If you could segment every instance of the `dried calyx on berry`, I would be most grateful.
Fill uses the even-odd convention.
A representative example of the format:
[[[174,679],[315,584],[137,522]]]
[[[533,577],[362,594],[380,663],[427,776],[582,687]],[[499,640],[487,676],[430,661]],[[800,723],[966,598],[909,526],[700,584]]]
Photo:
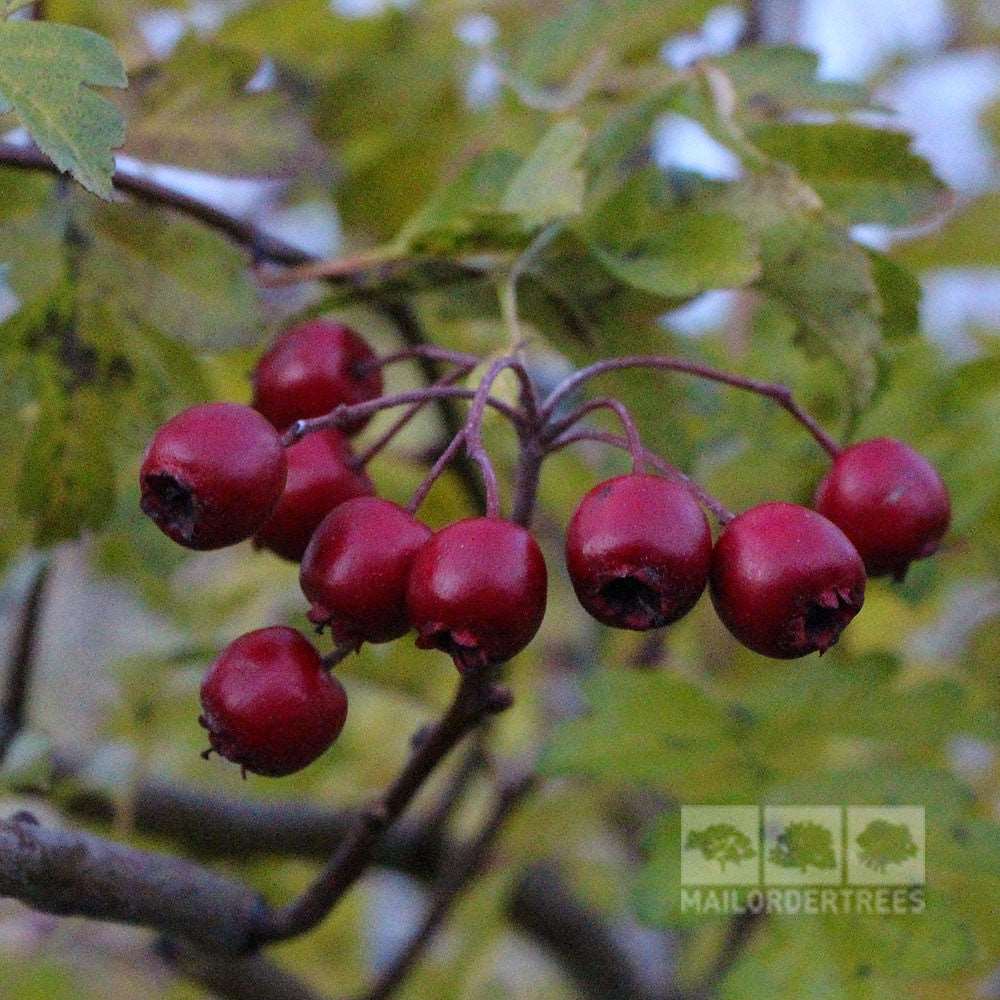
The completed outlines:
[[[566,537],[566,562],[573,587],[583,607],[597,620],[614,627],[643,631],[671,624],[691,610],[706,586],[712,550],[711,532],[704,514],[686,485],[654,475],[632,474],[601,482],[584,497],[572,517]]]
[[[837,642],[841,633],[862,607],[867,576],[860,555],[845,534],[824,516],[801,506],[775,501],[750,509],[727,524],[713,551],[710,579],[711,596],[719,617],[734,636],[748,648],[772,658],[787,659],[824,651]]]
[[[279,499],[286,482],[287,462],[280,438],[271,424],[249,406],[221,402],[194,406],[172,418],[157,431],[146,452],[140,472],[141,508],[169,538],[188,548],[203,550],[229,546],[251,537],[267,520]]]
[[[870,576],[892,575],[902,581],[911,562],[933,555],[950,524],[950,502],[947,490],[936,470],[923,456],[902,442],[889,438],[877,438],[858,443],[841,451],[818,488],[815,502],[817,510],[840,527],[858,549]]]
[[[432,536],[431,530],[394,502],[373,497],[359,497],[339,505],[323,521],[313,536],[301,564],[300,581],[303,592],[311,604],[309,619],[320,627],[329,625],[337,642],[359,646],[364,642],[383,643],[403,636],[410,628],[406,608],[406,590],[412,563],[418,552]]]
[[[546,607],[547,573],[544,559],[535,539],[525,528],[496,516],[461,520],[437,532],[418,552],[412,566],[407,591],[408,618],[418,633],[417,645],[422,648],[438,648],[451,654],[459,670],[479,669],[511,658],[529,643],[540,627]]]
[[[260,360],[252,376],[254,390],[253,405],[280,430],[286,429],[297,420],[325,415],[340,405],[353,405],[376,398],[382,393],[383,380],[376,356],[365,340],[350,328],[340,323],[319,319],[296,326],[281,335]],[[354,434],[368,422],[364,418],[344,429]]]
[[[328,673],[318,652],[300,633],[288,627],[269,627],[244,634],[229,645],[212,664],[201,685],[202,713],[199,722],[208,732],[211,749],[248,771],[267,776],[283,776],[302,769],[322,754],[335,740],[346,722],[347,698],[341,682]]]

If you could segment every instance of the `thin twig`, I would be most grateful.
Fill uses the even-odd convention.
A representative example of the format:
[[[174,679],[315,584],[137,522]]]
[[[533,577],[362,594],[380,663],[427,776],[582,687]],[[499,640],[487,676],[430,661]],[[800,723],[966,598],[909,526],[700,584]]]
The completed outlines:
[[[764,915],[747,910],[734,916],[729,923],[726,935],[719,953],[697,987],[685,994],[685,1000],[709,1000],[717,995],[718,988],[744,952],[747,944],[764,920]]]
[[[408,762],[380,799],[362,813],[326,867],[300,897],[285,907],[271,912],[262,923],[257,936],[257,943],[289,939],[312,929],[324,918],[369,866],[381,834],[401,815],[436,767],[461,740],[484,719],[508,708],[512,702],[510,691],[496,685],[490,671],[471,671],[464,674],[451,705],[439,721],[422,735]]]
[[[419,926],[403,950],[364,996],[362,1000],[386,1000],[393,995],[428,948],[457,901],[485,866],[493,844],[507,818],[533,784],[533,776],[526,775],[505,787],[498,794],[495,803],[479,832],[445,868],[440,884],[435,888],[430,906]]]
[[[13,647],[3,700],[0,710],[0,761],[2,761],[11,744],[24,725],[36,656],[39,626],[43,608],[45,592],[50,573],[50,561],[45,557],[38,565],[26,596],[16,637]]]
[[[474,368],[482,360],[476,355],[465,352],[454,351],[431,344],[419,344],[379,357],[369,366],[364,366],[366,371],[370,368],[383,368],[404,361],[427,359],[437,362],[449,363],[464,368]]]
[[[618,400],[610,397],[602,397],[584,403],[561,420],[549,425],[546,434],[546,440],[550,442],[555,440],[562,434],[597,409],[608,409],[615,413],[624,430],[630,454],[633,460],[633,472],[642,473],[645,460],[645,453],[635,421],[625,405]]]
[[[424,817],[423,826],[429,837],[436,837],[444,835],[450,821],[463,800],[467,791],[487,760],[487,744],[490,730],[487,722],[483,722],[470,738],[468,746],[460,762],[449,777],[437,801]]]
[[[410,348],[422,348],[428,344],[424,329],[414,310],[409,304],[390,297],[373,297],[373,305],[394,324],[403,342]],[[471,462],[463,456],[456,461],[456,471],[472,507],[477,510],[482,508],[485,499],[479,478]],[[442,398],[435,403],[442,426],[444,443],[450,441],[464,425],[464,415],[458,411],[454,400]],[[442,374],[439,363],[433,358],[418,356],[416,360],[426,384],[430,385],[440,381]],[[438,451],[444,450],[445,444]]]
[[[655,453],[644,448],[643,452],[645,461],[666,476],[683,482],[706,508],[710,510],[721,525],[729,523],[736,516],[724,504],[679,469]],[[551,453],[580,441],[592,441],[602,443],[628,451],[630,446],[626,439],[616,435],[593,429],[569,430],[549,445],[547,452]]]
[[[647,368],[673,371],[721,383],[771,399],[784,409],[803,425],[824,450],[833,457],[840,453],[840,447],[818,422],[795,402],[790,389],[783,385],[755,380],[676,357],[656,355],[641,355],[605,359],[580,370],[564,379],[549,395],[542,407],[542,416],[548,418],[560,401],[590,379],[609,372],[632,368]]]
[[[364,451],[355,459],[355,464],[358,468],[362,468],[371,462],[432,400],[422,400],[412,404],[389,428]],[[459,382],[471,372],[472,368],[463,366],[456,369],[432,384],[436,386],[449,386]]]
[[[439,384],[380,397],[364,402],[350,405],[341,404],[327,414],[317,417],[295,421],[286,432],[283,439],[286,446],[294,443],[307,434],[326,429],[342,429],[350,426],[359,420],[384,410],[419,402],[423,403],[437,398],[472,399],[474,406],[479,394],[477,390]],[[522,425],[523,419],[520,413],[499,399],[487,396],[482,405],[494,408],[517,426]]]
[[[486,496],[486,515],[491,517],[500,516],[499,488],[495,471],[484,446],[482,436],[482,426],[486,406],[491,398],[489,394],[494,382],[501,372],[509,368],[517,369],[519,365],[516,359],[508,356],[496,360],[489,366],[478,387],[467,417],[465,432],[466,455],[479,465]]]
[[[406,507],[410,513],[415,513],[423,503],[434,485],[449,465],[457,459],[466,440],[466,431],[463,427],[452,439],[448,446],[441,453],[435,461],[427,475],[417,488]]]

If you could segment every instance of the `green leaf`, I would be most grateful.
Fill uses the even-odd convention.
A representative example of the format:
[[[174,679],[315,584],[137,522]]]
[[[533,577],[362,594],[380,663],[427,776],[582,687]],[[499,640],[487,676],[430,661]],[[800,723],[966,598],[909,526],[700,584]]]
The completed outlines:
[[[597,259],[618,279],[635,288],[671,300],[683,300],[711,288],[734,287],[748,284],[760,274],[757,248],[747,226],[735,216],[719,211],[709,199],[688,191],[658,169],[647,168],[634,173],[576,227]]]
[[[170,60],[159,68],[152,82],[134,93],[136,105],[129,117],[127,152],[147,161],[169,163],[228,175],[301,171],[317,165],[317,149],[311,144],[307,125],[295,112],[287,98],[278,91],[248,92],[246,87],[258,67],[257,58],[243,52],[206,45],[187,39],[179,46]]]
[[[248,275],[244,255],[222,236],[194,222],[166,213],[116,205],[100,207],[92,221],[92,243],[81,261],[79,279],[89,297],[111,299],[122,313],[135,315],[140,321],[192,345],[217,349],[256,340],[259,336],[258,297]]]
[[[67,25],[32,21],[7,21],[0,23],[0,96],[12,106],[44,153],[62,170],[70,172],[85,188],[110,199],[115,166],[112,151],[122,145],[125,125],[117,107],[86,86],[126,87],[127,81],[123,67],[109,41],[91,31]]]
[[[636,782],[662,789],[674,795],[713,796],[735,789],[752,789],[756,779],[739,746],[739,727],[724,706],[694,684],[668,674],[600,670],[585,682],[585,693],[592,712],[585,717],[560,724],[543,755],[540,767],[544,774],[585,776],[612,782]]]
[[[901,245],[893,253],[893,257],[913,269],[922,270],[937,268],[1000,268],[1000,242],[995,238],[1000,225],[1000,193],[987,193],[967,204],[941,227],[928,235]]]
[[[501,215],[500,203],[522,164],[521,158],[510,150],[495,150],[480,155],[467,165],[455,179],[439,188],[405,225],[391,244],[398,253],[413,252],[443,253],[486,245],[502,244],[513,236],[520,242],[523,234],[515,232],[514,220]]]
[[[501,201],[500,211],[520,216],[529,227],[540,226],[550,221],[578,214],[582,209],[585,182],[584,173],[577,165],[586,148],[587,132],[579,122],[568,120],[554,125],[546,134],[512,179]]]
[[[668,216],[663,227],[625,252],[610,252],[598,246],[592,247],[598,259],[619,279],[638,289],[669,298],[687,298],[709,289],[741,286],[754,281],[760,270],[756,249],[747,229],[732,215],[683,209]]]
[[[547,87],[564,83],[602,54],[606,62],[634,53],[654,55],[664,39],[686,28],[695,28],[713,6],[712,0],[688,0],[666,4],[658,0],[575,0],[546,21],[532,24],[513,64],[513,70],[519,80],[534,87]]]
[[[914,225],[940,208],[944,187],[925,160],[910,151],[910,138],[907,134],[842,122],[829,124],[770,123],[752,126],[747,136],[765,154],[793,166],[801,177],[817,192],[830,212],[847,224],[874,223],[892,226]]]
[[[909,269],[883,254],[869,250],[868,255],[871,262],[873,278],[882,307],[881,324],[883,337],[888,341],[900,340],[917,335],[920,323],[919,308],[922,292],[921,286],[917,278]]]
[[[731,80],[742,111],[750,114],[759,113],[772,117],[779,117],[795,109],[808,109],[840,112],[870,107],[870,101],[866,89],[854,83],[819,80],[817,74],[819,60],[815,53],[790,46],[772,47],[746,47],[712,60],[713,64],[723,69]]]
[[[864,250],[852,242],[845,231],[820,221],[794,218],[767,231],[762,237],[763,269],[760,287],[785,307],[798,324],[807,345],[837,359],[850,377],[853,400],[862,408],[871,400],[877,387],[877,358],[880,342],[879,305],[869,260]]]
[[[114,509],[115,492],[114,469],[109,449],[110,441],[104,429],[114,420],[106,399],[91,388],[83,388],[62,399],[53,386],[44,390],[40,415],[26,448],[19,485],[19,512],[34,521],[34,538],[37,546],[44,547],[78,536],[82,531],[99,529],[107,523]]]

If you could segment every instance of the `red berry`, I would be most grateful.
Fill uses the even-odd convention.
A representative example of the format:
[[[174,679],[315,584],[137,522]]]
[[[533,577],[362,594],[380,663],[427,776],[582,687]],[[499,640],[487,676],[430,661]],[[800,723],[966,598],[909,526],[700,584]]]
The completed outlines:
[[[325,516],[338,505],[351,498],[371,494],[375,489],[364,471],[353,466],[354,455],[347,438],[335,429],[310,433],[286,449],[288,472],[286,486],[271,516],[255,537],[255,544],[267,548],[290,561],[300,561],[313,533]]]
[[[924,457],[902,442],[889,438],[877,438],[855,444],[839,454],[817,490],[815,507],[825,516],[839,526],[855,545],[863,559],[870,577],[891,574],[899,581],[903,578],[910,562],[933,554],[950,523],[950,502],[948,492],[936,470]]]
[[[500,518],[482,517],[459,521],[437,532],[418,553],[411,569],[407,594],[407,605],[410,621],[418,632],[417,645],[421,648],[438,648],[450,653],[461,671],[508,660],[530,643],[542,622],[546,603],[547,573],[543,555],[531,534],[524,528]]]
[[[759,654],[788,660],[830,648],[863,605],[866,578],[862,561],[852,543],[837,526],[819,514],[801,506],[773,501],[750,509],[729,523],[717,542],[712,559],[710,582],[712,600],[722,621],[738,640]]]
[[[158,430],[146,451],[140,472],[141,508],[170,539],[189,548],[203,550],[223,547],[248,539],[264,523],[280,497],[286,481],[287,463],[281,441],[273,426],[254,409],[235,403],[213,403],[194,406],[173,417]]]
[[[336,640],[341,643],[386,642],[404,635],[409,628],[406,606],[407,583],[412,563],[417,553],[432,535],[432,531],[397,504],[374,497],[360,497],[341,504],[328,515],[316,531],[302,561],[300,579],[303,592],[312,605],[308,619],[319,625],[329,624]]]
[[[600,622],[611,626],[641,631],[669,625],[690,611],[706,587],[713,541],[703,512],[685,485],[658,476],[632,474],[601,482],[583,498],[572,517],[566,537],[566,560],[572,584],[583,607]]]
[[[212,750],[258,775],[281,776],[301,770],[322,754],[339,735],[347,716],[347,697],[341,682],[327,672],[317,651],[299,632],[287,627],[268,627],[245,634],[228,645],[208,670],[201,687],[203,714],[198,721],[208,732]]]
[[[381,368],[371,366],[377,358],[370,347],[355,331],[341,324],[325,320],[315,320],[300,325],[282,334],[260,360],[253,375],[254,395],[253,405],[281,431],[297,420],[324,415],[342,403],[352,405],[381,396],[383,385]],[[361,429],[368,420],[361,420],[347,430],[352,433]]]

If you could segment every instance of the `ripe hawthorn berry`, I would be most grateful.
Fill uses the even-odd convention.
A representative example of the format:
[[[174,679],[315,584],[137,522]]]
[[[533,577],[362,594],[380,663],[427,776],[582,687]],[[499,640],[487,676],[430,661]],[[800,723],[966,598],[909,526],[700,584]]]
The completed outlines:
[[[415,556],[409,578],[406,601],[410,622],[418,632],[417,645],[421,648],[438,648],[450,654],[461,672],[505,661],[523,649],[535,635],[543,619],[546,605],[547,573],[544,558],[534,538],[525,528],[498,517],[477,517],[456,522],[435,533]]]
[[[902,581],[910,562],[934,554],[950,523],[950,503],[948,491],[934,467],[920,454],[902,442],[891,438],[877,438],[858,443],[840,452],[818,488],[815,500],[817,510],[840,527],[859,550],[870,576],[892,575]]]
[[[830,648],[863,605],[866,579],[863,562],[850,540],[835,524],[816,512],[790,503],[772,502],[752,508],[729,522],[715,545],[709,580],[712,600],[723,623],[737,639],[752,650],[772,658],[791,659]]]
[[[352,405],[373,399],[382,394],[383,382],[381,369],[373,366],[376,356],[365,340],[349,327],[339,323],[319,319],[299,325],[281,335],[261,358],[253,374],[253,405],[281,431],[297,420],[324,415],[340,404]],[[361,420],[346,429],[349,434],[360,430],[368,420]]]
[[[208,550],[235,544],[252,536],[270,515],[285,487],[287,468],[285,452],[275,428],[255,410],[244,405],[222,402],[194,406],[173,417],[158,430],[146,450],[140,473],[141,508],[172,540],[191,549]]]
[[[417,553],[432,536],[432,531],[407,511],[390,501],[374,497],[360,497],[341,504],[328,514],[314,534],[301,563],[300,581],[303,592],[311,604],[309,620],[320,626],[328,624],[338,643],[386,642],[400,637],[409,630],[406,603],[407,584],[412,563]]]
[[[201,687],[202,716],[198,720],[208,732],[211,749],[248,771],[267,776],[283,776],[304,768],[322,754],[339,735],[347,716],[347,697],[341,682],[327,672],[317,651],[298,631],[285,627],[268,627],[245,634],[228,645],[208,670]]]
[[[300,561],[313,533],[325,516],[339,504],[352,498],[373,493],[374,487],[364,471],[354,466],[354,453],[347,438],[337,430],[325,430],[309,433],[286,449],[288,472],[285,488],[272,514],[255,536],[255,544],[268,549],[290,561]]]
[[[582,606],[599,622],[615,627],[641,631],[668,625],[685,615],[696,603],[707,583],[712,547],[711,533],[705,515],[685,485],[655,475],[633,474],[610,479],[597,485],[583,498],[572,517],[566,536],[566,560],[571,581]]]

